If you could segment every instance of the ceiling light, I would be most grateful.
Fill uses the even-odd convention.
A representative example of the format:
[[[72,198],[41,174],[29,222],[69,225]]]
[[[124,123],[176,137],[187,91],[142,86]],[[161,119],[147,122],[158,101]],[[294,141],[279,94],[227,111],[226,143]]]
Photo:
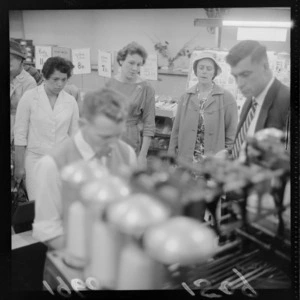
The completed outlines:
[[[224,26],[228,26],[247,27],[260,27],[279,28],[291,28],[292,26],[292,22],[279,22],[261,21],[239,21],[223,20],[222,25]]]

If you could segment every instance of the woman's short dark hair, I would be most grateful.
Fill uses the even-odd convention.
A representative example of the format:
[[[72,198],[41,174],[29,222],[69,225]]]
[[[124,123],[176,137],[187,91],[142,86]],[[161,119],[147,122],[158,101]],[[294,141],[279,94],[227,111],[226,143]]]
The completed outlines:
[[[143,60],[143,64],[145,63],[148,55],[146,51],[142,46],[135,42],[132,42],[130,43],[120,50],[118,51],[117,56],[117,61],[119,65],[121,65],[120,62],[125,60],[128,54],[131,55],[137,54],[141,56]]]
[[[114,121],[115,123],[119,123],[127,119],[128,109],[129,100],[122,94],[114,90],[105,87],[101,89],[87,92],[84,98],[82,109],[82,115],[86,120],[91,121],[96,117],[100,115],[103,115]]]
[[[73,71],[74,66],[71,61],[70,61],[58,56],[54,57],[52,57],[48,58],[44,64],[42,69],[42,73],[45,79],[49,79],[50,77],[56,70],[62,73],[63,73],[67,74],[67,78],[70,78],[72,74],[72,69]]]
[[[253,40],[244,40],[239,43],[232,48],[229,52],[225,59],[228,64],[232,67],[236,66],[240,61],[249,56],[251,57],[251,61],[254,62],[259,62],[263,60],[263,59],[267,59],[267,56],[266,47],[262,45],[258,42]]]

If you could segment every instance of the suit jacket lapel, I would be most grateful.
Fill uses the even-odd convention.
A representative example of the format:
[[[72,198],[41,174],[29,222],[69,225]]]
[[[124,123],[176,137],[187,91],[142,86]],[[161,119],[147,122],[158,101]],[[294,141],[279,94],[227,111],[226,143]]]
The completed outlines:
[[[263,102],[260,113],[258,117],[257,123],[256,125],[255,132],[256,132],[264,128],[265,123],[268,116],[268,113],[271,106],[276,96],[279,86],[279,82],[276,78],[273,83],[267,93]]]

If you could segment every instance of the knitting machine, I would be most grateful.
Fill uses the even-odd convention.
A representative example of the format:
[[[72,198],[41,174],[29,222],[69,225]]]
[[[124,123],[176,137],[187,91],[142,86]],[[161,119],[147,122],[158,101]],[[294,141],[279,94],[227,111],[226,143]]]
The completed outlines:
[[[164,286],[165,289],[186,289],[190,294],[195,295],[193,290],[199,289],[202,296],[210,297],[210,291],[231,295],[235,289],[240,289],[249,296],[256,296],[259,289],[291,289],[290,228],[289,192],[288,187],[290,167],[289,154],[284,148],[284,138],[282,132],[275,129],[266,129],[257,133],[254,137],[247,140],[239,160],[235,161],[218,159],[214,157],[208,157],[196,166],[188,166],[178,162],[172,157],[162,156],[160,160],[153,160],[147,170],[136,172],[132,177],[132,185],[144,192],[153,194],[171,207],[174,215],[182,215],[197,219],[213,229],[219,238],[220,249],[208,262],[184,266],[177,264],[168,267],[169,277]],[[205,211],[209,211],[210,215],[205,221]]]

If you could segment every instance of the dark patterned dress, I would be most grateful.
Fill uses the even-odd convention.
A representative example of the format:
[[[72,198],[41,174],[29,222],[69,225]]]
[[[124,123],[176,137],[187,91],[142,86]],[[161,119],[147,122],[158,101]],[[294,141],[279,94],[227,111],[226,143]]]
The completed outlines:
[[[208,94],[204,98],[199,92],[199,90],[197,90],[198,94],[198,98],[200,98],[201,97],[199,105],[200,107],[199,119],[198,123],[197,134],[194,152],[193,155],[193,163],[197,163],[202,161],[204,157],[204,135],[205,131],[204,120],[204,106],[207,100],[213,89],[213,86],[212,88]]]

